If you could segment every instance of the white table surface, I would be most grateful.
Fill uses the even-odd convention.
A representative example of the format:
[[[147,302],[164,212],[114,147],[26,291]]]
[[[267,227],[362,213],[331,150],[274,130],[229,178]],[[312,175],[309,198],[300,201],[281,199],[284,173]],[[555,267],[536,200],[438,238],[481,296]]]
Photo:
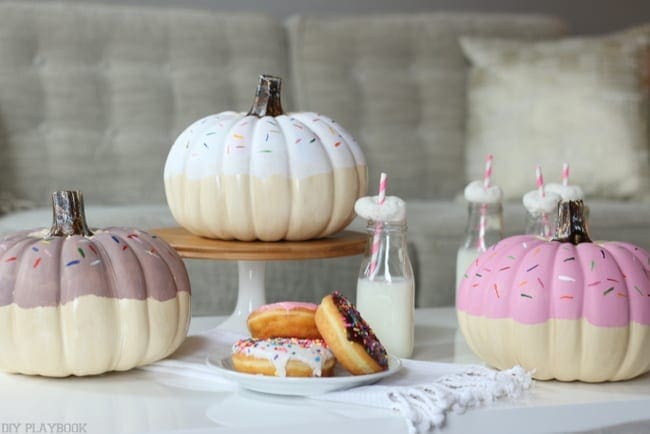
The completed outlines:
[[[179,432],[186,433],[228,432],[243,433],[273,433],[299,432],[339,434],[355,432],[406,433],[406,425],[400,417],[388,410],[313,401],[307,398],[277,397],[245,391],[227,392],[211,390],[191,390],[180,386],[173,377],[137,370],[122,373],[113,373],[95,377],[55,379],[17,375],[0,374],[0,432],[52,432],[37,429],[43,424],[70,424],[67,429],[82,428],[89,433]],[[650,374],[627,382],[596,384],[548,382],[537,381],[533,388],[517,401],[504,400],[461,414],[449,414],[443,433],[525,433],[583,431],[606,429],[597,432],[650,432]],[[457,331],[455,314],[452,308],[417,309],[416,316],[416,343],[414,359],[463,363],[479,362],[469,351]],[[198,317],[192,319],[191,332],[204,330],[219,323],[224,318]],[[19,430],[9,430],[10,423],[20,424]]]

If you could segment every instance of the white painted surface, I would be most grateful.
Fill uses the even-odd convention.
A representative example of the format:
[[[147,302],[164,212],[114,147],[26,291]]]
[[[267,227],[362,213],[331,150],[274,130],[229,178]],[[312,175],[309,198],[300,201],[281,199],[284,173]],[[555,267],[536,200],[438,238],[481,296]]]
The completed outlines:
[[[265,433],[301,432],[338,434],[363,432],[406,433],[406,426],[400,418],[389,411],[331,403],[313,402],[306,398],[268,396],[245,391],[231,392],[209,390],[202,384],[197,384],[195,390],[180,387],[173,377],[136,370],[96,377],[56,379],[0,374],[0,423],[87,423],[86,429],[88,433],[161,432],[203,433],[218,432],[257,433],[263,423]],[[649,432],[650,424],[647,408],[650,404],[650,374],[628,382],[597,384],[544,382],[538,381],[530,392],[517,401],[498,401],[487,407],[449,416],[442,433],[522,433],[586,431],[628,423],[627,431],[616,428],[609,432]],[[414,354],[415,359],[455,362],[477,362],[476,358],[465,350],[463,345],[456,345],[456,316],[452,308],[416,309],[416,342]],[[205,317],[193,319],[190,330],[195,332],[215,326],[224,318]]]

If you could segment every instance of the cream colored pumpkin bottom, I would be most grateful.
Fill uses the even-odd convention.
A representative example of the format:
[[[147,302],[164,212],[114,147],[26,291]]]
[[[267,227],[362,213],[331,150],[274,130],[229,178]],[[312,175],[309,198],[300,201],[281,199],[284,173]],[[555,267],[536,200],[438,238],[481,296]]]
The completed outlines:
[[[459,326],[469,346],[474,353],[490,365],[499,369],[506,369],[518,364],[529,370],[534,370],[534,378],[542,380],[555,379],[563,381],[578,380],[588,382],[616,381],[633,378],[650,370],[650,326],[631,322],[628,327],[600,327],[592,325],[583,318],[579,320],[550,319],[545,323],[531,325],[519,323],[510,318],[494,319],[473,316],[461,311],[457,311]]]
[[[338,232],[347,226],[354,217],[354,204],[357,198],[365,194],[367,190],[366,166],[334,169],[329,173],[291,179],[284,176],[274,175],[262,179],[247,175],[218,175],[189,180],[185,175],[174,175],[164,179],[168,205],[177,222],[191,232],[208,238],[273,241],[282,240],[303,240],[323,237]]]
[[[0,307],[0,370],[13,373],[59,377],[74,375],[92,375],[114,370],[121,371],[150,363],[165,357],[177,349],[185,338],[189,324],[190,314],[190,293],[181,290],[174,299],[159,301],[151,298],[144,300],[109,298],[88,295],[76,298],[62,306],[50,307],[22,308],[14,304]]]

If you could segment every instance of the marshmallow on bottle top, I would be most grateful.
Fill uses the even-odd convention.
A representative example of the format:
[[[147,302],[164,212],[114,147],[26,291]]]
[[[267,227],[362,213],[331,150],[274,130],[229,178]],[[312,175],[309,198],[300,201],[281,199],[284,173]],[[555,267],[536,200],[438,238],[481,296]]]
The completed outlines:
[[[361,217],[367,220],[389,222],[403,222],[406,218],[406,206],[405,201],[398,197],[394,196],[386,196],[383,204],[378,204],[378,196],[366,196],[357,200],[354,208],[356,213]]]
[[[539,190],[535,190],[527,192],[523,197],[523,203],[528,212],[533,215],[539,215],[543,213],[547,214],[556,212],[557,208],[557,205],[561,198],[559,194],[550,191],[546,191],[544,196],[541,196]]]
[[[490,204],[499,203],[502,201],[503,195],[502,189],[498,186],[494,185],[486,188],[483,181],[476,180],[469,183],[464,190],[464,197],[468,202],[479,203],[486,203]]]
[[[548,183],[545,187],[546,191],[555,193],[561,196],[561,200],[584,200],[584,194],[580,186],[576,185],[564,185],[557,183]]]

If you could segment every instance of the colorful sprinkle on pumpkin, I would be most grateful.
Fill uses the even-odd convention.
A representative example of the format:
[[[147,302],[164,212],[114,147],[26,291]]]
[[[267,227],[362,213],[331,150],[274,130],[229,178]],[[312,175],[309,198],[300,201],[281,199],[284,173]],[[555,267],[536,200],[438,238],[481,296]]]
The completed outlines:
[[[607,295],[614,290],[614,287],[611,287],[609,288],[603,292],[603,295]]]

